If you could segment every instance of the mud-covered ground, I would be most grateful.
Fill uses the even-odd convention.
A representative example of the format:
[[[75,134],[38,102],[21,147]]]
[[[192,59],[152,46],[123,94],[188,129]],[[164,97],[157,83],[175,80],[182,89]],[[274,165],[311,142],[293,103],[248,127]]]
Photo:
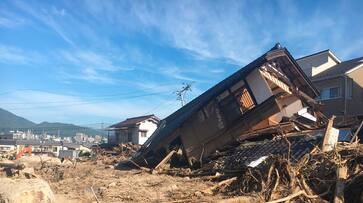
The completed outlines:
[[[47,165],[40,169],[36,169],[35,173],[47,181],[50,185],[55,195],[58,202],[96,202],[96,196],[99,202],[210,202],[224,198],[221,196],[208,196],[201,192],[202,191],[213,186],[212,182],[202,180],[198,178],[180,177],[176,177],[160,174],[153,174],[139,170],[118,170],[98,162],[86,161],[88,162],[78,162],[77,164]]]

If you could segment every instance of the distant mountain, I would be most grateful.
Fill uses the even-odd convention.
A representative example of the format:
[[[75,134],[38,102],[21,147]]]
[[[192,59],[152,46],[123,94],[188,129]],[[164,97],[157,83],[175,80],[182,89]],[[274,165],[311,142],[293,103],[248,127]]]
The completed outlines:
[[[58,131],[60,136],[73,136],[77,133],[84,133],[88,135],[105,135],[107,134],[103,131],[94,129],[86,127],[79,126],[72,124],[68,124],[56,122],[52,123],[48,122],[43,122],[41,123],[36,125],[36,130],[38,133],[42,133],[39,131],[45,131],[50,134],[54,134],[57,135]]]
[[[36,124],[24,118],[18,116],[12,113],[1,108],[0,109],[0,128],[23,128],[32,127],[36,125]]]
[[[28,129],[33,131],[33,133],[40,134],[44,132],[51,134],[58,135],[58,134],[62,137],[69,136],[73,136],[77,133],[84,133],[88,135],[106,135],[106,132],[86,127],[79,126],[72,124],[68,124],[56,122],[52,123],[48,122],[44,122],[37,124],[24,118],[18,116],[10,112],[0,108],[0,132],[6,132],[10,130],[16,129],[21,130],[28,130]]]

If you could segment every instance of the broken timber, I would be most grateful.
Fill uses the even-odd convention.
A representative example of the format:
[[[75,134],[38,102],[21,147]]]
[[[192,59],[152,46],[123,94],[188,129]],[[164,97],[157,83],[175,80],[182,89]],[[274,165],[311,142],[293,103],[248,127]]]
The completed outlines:
[[[171,159],[171,158],[174,154],[175,153],[177,152],[175,150],[171,150],[173,151],[169,152],[169,154],[155,167],[154,170],[158,170],[160,168]]]

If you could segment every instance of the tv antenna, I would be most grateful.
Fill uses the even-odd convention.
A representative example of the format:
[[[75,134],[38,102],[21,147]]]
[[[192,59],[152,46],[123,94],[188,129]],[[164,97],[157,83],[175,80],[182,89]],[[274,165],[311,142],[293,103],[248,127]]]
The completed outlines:
[[[185,104],[185,96],[188,91],[192,91],[191,86],[193,85],[190,83],[182,83],[183,85],[181,89],[175,92],[175,93],[177,96],[177,101],[178,99],[181,103],[181,106],[184,106]]]

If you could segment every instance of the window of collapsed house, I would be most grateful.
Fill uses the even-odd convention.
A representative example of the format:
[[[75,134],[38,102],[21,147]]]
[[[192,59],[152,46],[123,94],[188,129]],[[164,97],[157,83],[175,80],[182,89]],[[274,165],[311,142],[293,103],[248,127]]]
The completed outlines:
[[[250,109],[254,107],[255,105],[251,96],[248,90],[244,87],[240,89],[234,94],[237,100],[240,105],[240,109],[242,113],[243,113]]]
[[[230,88],[230,92],[233,94],[239,105],[239,107],[241,112],[244,113],[248,110],[254,107],[255,105],[250,93],[249,92],[243,80],[241,80]]]
[[[243,80],[241,80],[229,89],[225,91],[217,97],[217,100],[219,104],[220,108],[221,111],[227,121],[227,123],[229,123],[235,120],[247,111],[255,106],[255,104],[250,93],[249,92]]]

